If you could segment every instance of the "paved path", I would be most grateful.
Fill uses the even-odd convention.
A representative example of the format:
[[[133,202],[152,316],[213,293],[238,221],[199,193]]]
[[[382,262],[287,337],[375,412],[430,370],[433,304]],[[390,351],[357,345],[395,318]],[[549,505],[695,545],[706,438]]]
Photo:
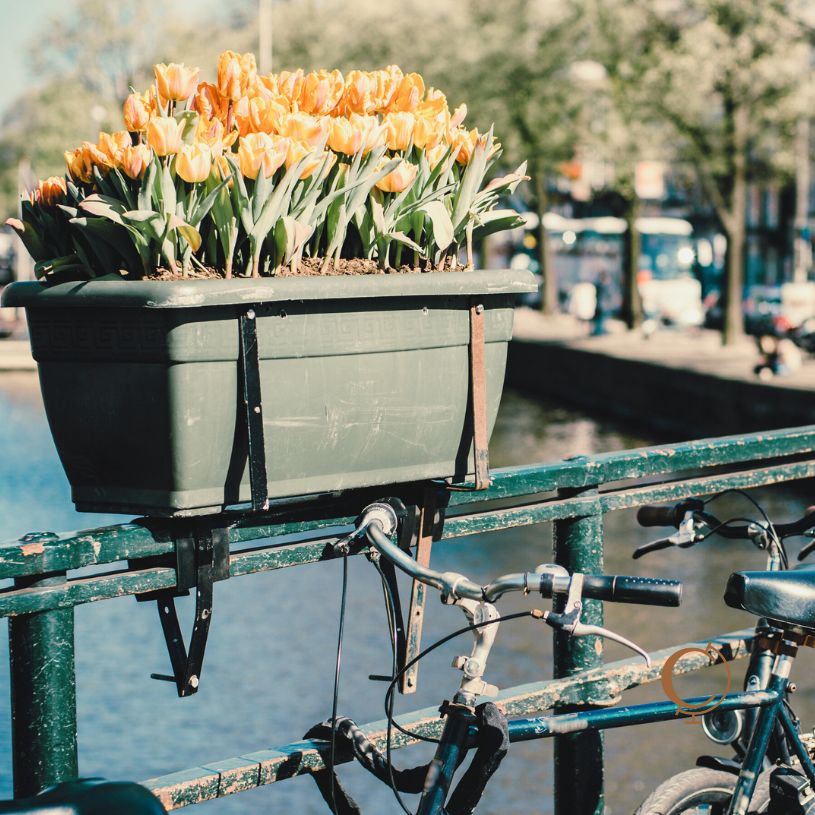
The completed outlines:
[[[578,349],[619,358],[705,373],[725,379],[753,382],[760,381],[752,371],[760,358],[753,338],[745,338],[734,346],[722,347],[719,332],[707,330],[686,331],[662,330],[645,340],[639,332],[627,332],[621,323],[611,323],[611,333],[600,337],[589,336],[587,325],[567,315],[544,316],[540,312],[527,308],[516,309],[514,337],[523,341],[555,343]],[[802,369],[789,375],[762,381],[764,385],[815,391],[815,358],[805,356]]]
[[[31,355],[30,348],[28,340],[8,339],[2,339],[0,342],[0,373],[5,372],[36,371],[36,364]]]

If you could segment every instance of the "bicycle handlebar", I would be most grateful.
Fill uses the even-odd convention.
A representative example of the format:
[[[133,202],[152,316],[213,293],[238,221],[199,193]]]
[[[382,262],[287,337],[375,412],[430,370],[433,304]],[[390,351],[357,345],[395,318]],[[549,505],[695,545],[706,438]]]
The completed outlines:
[[[458,573],[437,571],[419,564],[409,555],[393,543],[377,519],[364,526],[364,532],[370,544],[381,554],[408,575],[453,597],[492,602],[511,591],[536,591],[546,598],[551,598],[555,594],[567,594],[571,577],[548,573],[529,572],[504,575],[484,586],[479,585]],[[680,605],[682,590],[681,582],[672,580],[613,575],[585,575],[583,587],[583,597],[605,601],[675,607]]]

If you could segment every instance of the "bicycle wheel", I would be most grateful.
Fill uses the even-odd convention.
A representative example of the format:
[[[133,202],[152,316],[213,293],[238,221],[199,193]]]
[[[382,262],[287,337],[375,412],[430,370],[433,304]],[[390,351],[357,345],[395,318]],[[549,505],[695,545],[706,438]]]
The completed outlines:
[[[705,768],[695,768],[675,775],[663,782],[638,808],[635,815],[724,815],[733,793],[738,776],[726,772]],[[750,815],[755,815],[766,812],[769,801],[769,781],[768,774],[764,773],[760,778],[751,803]]]

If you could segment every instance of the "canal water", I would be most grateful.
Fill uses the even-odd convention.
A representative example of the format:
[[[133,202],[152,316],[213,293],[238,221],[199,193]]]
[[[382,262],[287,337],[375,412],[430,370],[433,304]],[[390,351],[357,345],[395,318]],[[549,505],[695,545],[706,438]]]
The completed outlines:
[[[311,725],[330,716],[341,568],[338,561],[246,577],[216,585],[212,628],[199,694],[179,701],[171,684],[150,680],[149,673],[169,671],[155,608],[128,598],[81,606],[76,611],[80,768],[83,776],[142,779],[298,740]],[[735,568],[762,568],[764,558],[747,544],[711,541],[691,550],[677,550],[632,562],[632,549],[655,535],[636,526],[633,511],[606,517],[606,571],[682,578],[686,584],[682,609],[607,605],[606,624],[651,649],[748,627],[750,616],[724,607],[721,598],[727,574]],[[73,511],[66,482],[48,433],[35,376],[20,374],[0,377],[0,540],[35,530],[67,530],[124,520],[120,517],[81,515]],[[644,431],[617,426],[512,392],[506,393],[491,447],[494,466],[539,462],[654,443]],[[661,778],[693,765],[698,753],[723,752],[705,739],[698,725],[680,721],[607,732],[607,813],[630,813]],[[379,577],[363,558],[352,558],[349,568],[349,601],[339,710],[361,722],[382,719],[384,686],[366,677],[389,672],[388,644]],[[460,571],[483,583],[502,573],[530,569],[551,559],[551,528],[544,525],[435,545],[432,562],[438,568]],[[478,810],[485,815],[523,815],[552,812],[552,745],[543,741],[514,745]],[[542,624],[526,619],[501,626],[486,679],[502,688],[552,676],[550,633]],[[196,812],[230,815],[258,813],[319,815],[327,810],[310,778],[300,778],[197,807]],[[470,651],[463,638],[438,650],[421,665],[418,694],[398,700],[401,711],[436,705],[453,694],[460,676],[448,666],[456,654]],[[377,815],[399,811],[390,791],[356,767],[341,768],[341,776],[366,813]],[[811,485],[790,485],[756,492],[774,518],[791,518],[812,502]],[[8,669],[4,655],[0,660],[0,795],[10,796]],[[431,603],[425,630],[426,644],[465,623],[460,610]],[[682,696],[723,691],[724,676],[719,668],[675,681]],[[815,694],[804,686],[795,705],[805,722],[815,722]],[[426,761],[428,745],[396,752],[400,767]],[[658,685],[627,693],[627,702],[661,698]],[[812,675],[813,658],[807,650],[796,665],[800,684]],[[721,513],[747,514],[749,506],[735,498],[722,502]],[[500,605],[504,613],[535,601],[514,596]],[[613,642],[606,650],[608,660],[629,655]],[[0,626],[0,653],[6,654],[7,626]],[[182,624],[187,628],[191,608],[182,604]]]

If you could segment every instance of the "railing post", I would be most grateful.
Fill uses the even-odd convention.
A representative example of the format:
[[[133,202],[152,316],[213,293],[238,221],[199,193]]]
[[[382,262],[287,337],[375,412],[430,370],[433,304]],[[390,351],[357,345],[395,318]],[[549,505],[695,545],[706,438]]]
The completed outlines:
[[[602,815],[604,808],[603,785],[603,738],[600,732],[556,736],[554,760],[555,815]],[[554,561],[570,571],[598,574],[603,571],[602,514],[595,513],[554,523]],[[554,636],[554,678],[562,678],[601,665],[603,661],[602,641],[595,637],[574,639],[556,632]],[[584,601],[582,621],[597,625],[603,624],[603,610],[601,601]],[[596,486],[579,489],[560,489],[559,498],[597,495]],[[569,707],[556,705],[555,710],[562,712],[569,711]]]
[[[15,797],[29,796],[50,785],[77,778],[78,772],[76,729],[76,700],[74,642],[74,611],[73,607],[9,617],[9,646],[11,673],[12,751]],[[65,582],[65,575],[51,575],[33,580],[17,579],[16,586],[46,586]]]

